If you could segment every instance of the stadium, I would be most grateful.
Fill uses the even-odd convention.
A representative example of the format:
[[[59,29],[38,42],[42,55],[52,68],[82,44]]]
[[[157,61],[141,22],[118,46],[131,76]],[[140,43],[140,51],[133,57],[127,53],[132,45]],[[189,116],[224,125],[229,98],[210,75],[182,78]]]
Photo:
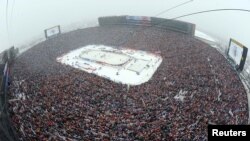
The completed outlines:
[[[45,141],[50,140],[67,141],[90,140],[208,140],[208,125],[249,125],[249,106],[248,99],[249,92],[248,81],[246,76],[247,72],[244,57],[246,47],[237,48],[240,43],[233,39],[230,40],[230,45],[235,47],[229,48],[227,52],[223,52],[220,47],[213,44],[208,40],[199,38],[195,35],[196,25],[192,23],[170,19],[144,16],[125,16],[111,16],[99,17],[97,26],[74,30],[69,32],[61,33],[62,27],[57,26],[44,30],[46,40],[38,43],[18,54],[14,47],[3,53],[1,70],[3,70],[2,81],[1,105],[5,103],[4,107],[1,113],[1,130],[0,139],[28,141],[37,140]]]

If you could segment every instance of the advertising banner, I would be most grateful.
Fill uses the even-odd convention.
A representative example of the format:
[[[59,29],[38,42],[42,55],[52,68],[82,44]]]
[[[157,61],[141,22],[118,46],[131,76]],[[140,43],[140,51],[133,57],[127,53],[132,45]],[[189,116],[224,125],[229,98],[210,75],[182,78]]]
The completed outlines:
[[[126,19],[128,24],[143,25],[150,26],[151,24],[151,17],[141,16],[126,16]]]

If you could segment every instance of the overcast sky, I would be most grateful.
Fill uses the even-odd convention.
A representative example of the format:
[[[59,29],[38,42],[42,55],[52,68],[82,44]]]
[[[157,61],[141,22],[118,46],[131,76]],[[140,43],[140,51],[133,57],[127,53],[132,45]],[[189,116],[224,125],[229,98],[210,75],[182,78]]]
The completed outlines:
[[[189,0],[9,0],[8,13],[6,14],[6,4],[7,0],[0,0],[0,52],[12,45],[18,47],[29,43],[34,40],[41,38],[44,38],[44,29],[57,25],[61,25],[63,31],[79,27],[83,27],[97,22],[97,18],[100,16],[117,15],[133,15],[154,16],[158,13],[164,10]],[[234,38],[249,47],[250,47],[250,13],[244,12],[228,12],[216,12],[187,17],[178,20],[182,20],[192,22],[196,24],[198,29],[215,37],[222,43],[226,45],[228,42],[230,37]],[[250,0],[192,0],[194,1],[159,16],[165,18],[171,18],[185,14],[204,10],[220,8],[239,8],[250,9]],[[7,29],[7,25],[8,23],[8,31]],[[6,19],[6,15],[7,15],[7,22]]]

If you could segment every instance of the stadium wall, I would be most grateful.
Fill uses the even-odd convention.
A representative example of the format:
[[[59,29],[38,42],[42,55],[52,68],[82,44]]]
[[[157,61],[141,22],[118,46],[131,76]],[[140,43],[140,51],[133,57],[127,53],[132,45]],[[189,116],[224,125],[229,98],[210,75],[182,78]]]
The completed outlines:
[[[10,82],[10,67],[16,58],[18,53],[18,48],[12,47],[10,49],[6,50],[1,54],[0,73],[0,140],[9,141],[13,141],[17,140],[17,137],[11,123],[8,110],[9,105],[8,104],[9,96],[8,89]]]
[[[152,17],[136,16],[109,16],[107,17],[99,17],[98,20],[100,26],[117,25],[127,25],[146,26],[152,26],[163,29],[168,30],[170,30],[186,34],[192,36],[194,36],[195,32],[195,24],[190,23],[181,21],[168,19]]]
[[[16,141],[17,139],[17,137],[15,132],[13,129],[10,119],[8,111],[8,101],[9,97],[8,93],[9,79],[9,66],[7,61],[5,64],[0,64],[0,79],[1,77],[0,84],[1,84],[0,87],[1,87],[0,92],[0,138],[1,140],[10,141]]]

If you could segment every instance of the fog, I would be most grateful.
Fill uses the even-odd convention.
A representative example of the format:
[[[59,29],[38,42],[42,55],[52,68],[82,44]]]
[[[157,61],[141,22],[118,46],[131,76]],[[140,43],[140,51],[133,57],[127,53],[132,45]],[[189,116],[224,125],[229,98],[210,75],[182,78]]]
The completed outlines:
[[[162,11],[189,0],[122,0],[53,0],[8,0],[8,8],[6,11],[6,4],[7,0],[0,0],[0,52],[8,48],[13,45],[17,47],[26,46],[36,41],[40,41],[44,40],[44,29],[52,27],[56,25],[60,25],[63,33],[73,30],[97,25],[97,18],[101,16],[122,15],[131,15],[154,16]],[[250,13],[234,11],[225,11],[221,12],[215,12],[200,14],[178,19],[179,20],[187,21],[196,24],[197,29],[210,35],[216,39],[221,45],[227,47],[230,38],[234,38],[248,47],[250,47]],[[222,8],[235,8],[250,9],[250,0],[193,0],[193,1],[158,16],[164,18],[173,18],[185,14],[206,10]]]

